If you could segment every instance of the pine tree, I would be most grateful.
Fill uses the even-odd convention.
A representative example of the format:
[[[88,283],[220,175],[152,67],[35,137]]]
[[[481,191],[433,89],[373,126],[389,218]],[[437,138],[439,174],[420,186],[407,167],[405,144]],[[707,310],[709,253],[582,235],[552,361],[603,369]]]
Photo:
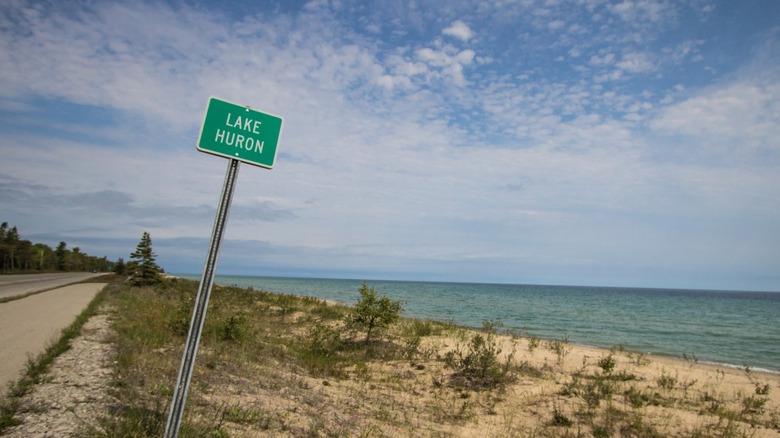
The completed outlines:
[[[66,262],[67,251],[66,249],[67,245],[65,241],[60,241],[55,251],[56,257],[56,267],[58,271],[67,271],[67,260]]]
[[[113,272],[118,275],[124,275],[126,271],[126,265],[123,258],[120,257],[113,267]]]
[[[131,261],[127,266],[129,274],[129,279],[130,283],[136,286],[143,286],[152,285],[158,283],[162,280],[161,275],[161,269],[156,263],[156,255],[153,251],[151,238],[148,232],[144,232],[142,237],[135,251],[130,255]]]

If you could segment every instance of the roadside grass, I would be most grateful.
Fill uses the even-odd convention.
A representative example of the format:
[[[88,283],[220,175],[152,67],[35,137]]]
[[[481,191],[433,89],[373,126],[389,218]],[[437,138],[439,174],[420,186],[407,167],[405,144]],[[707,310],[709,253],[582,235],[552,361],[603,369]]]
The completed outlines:
[[[19,420],[15,417],[20,406],[20,399],[28,394],[32,387],[39,383],[57,357],[69,349],[72,340],[80,334],[82,326],[88,321],[91,316],[95,315],[108,294],[105,288],[97,294],[84,310],[80,313],[71,325],[63,329],[58,339],[47,346],[44,351],[34,358],[28,358],[25,371],[22,377],[9,385],[7,394],[0,402],[0,435],[5,430],[19,424]]]

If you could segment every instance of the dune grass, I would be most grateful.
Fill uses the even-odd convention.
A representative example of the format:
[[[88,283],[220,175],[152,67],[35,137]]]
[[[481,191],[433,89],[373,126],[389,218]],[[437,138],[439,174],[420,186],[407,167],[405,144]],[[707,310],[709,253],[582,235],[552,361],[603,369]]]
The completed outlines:
[[[649,378],[650,358],[621,350],[603,351],[599,357],[575,355],[567,339],[545,340],[500,335],[497,323],[486,323],[482,331],[469,330],[450,323],[403,318],[374,335],[371,341],[350,326],[354,309],[315,299],[233,287],[215,287],[209,306],[180,435],[184,437],[299,436],[595,436],[718,436],[729,437],[752,436],[759,430],[778,430],[778,410],[768,397],[775,386],[755,377],[755,391],[728,392],[711,383],[697,382],[669,371]],[[104,301],[113,321],[115,355],[112,388],[118,403],[87,436],[162,436],[198,284],[188,280],[170,279],[151,289],[112,284]]]

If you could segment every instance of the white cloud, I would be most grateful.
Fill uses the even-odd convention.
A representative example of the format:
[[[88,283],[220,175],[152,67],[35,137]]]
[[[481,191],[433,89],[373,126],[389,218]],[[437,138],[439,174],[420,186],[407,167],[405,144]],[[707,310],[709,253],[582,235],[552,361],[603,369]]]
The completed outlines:
[[[425,75],[431,80],[435,80],[442,77],[459,86],[464,86],[467,82],[463,72],[464,66],[471,65],[475,58],[475,52],[469,49],[460,51],[448,45],[438,49],[430,48],[422,48],[415,51],[415,58],[430,67]]]
[[[705,90],[680,102],[664,108],[652,122],[651,127],[661,133],[684,135],[694,139],[699,144],[708,145],[704,148],[716,151],[718,155],[726,155],[764,161],[768,159],[776,163],[780,156],[780,144],[777,140],[780,136],[780,85],[776,82],[753,82],[744,80]],[[741,151],[734,150],[735,143]]]
[[[469,41],[474,35],[474,33],[468,25],[461,20],[457,20],[448,27],[443,30],[441,34],[454,37],[464,42]]]
[[[549,30],[554,31],[562,29],[566,24],[566,22],[562,20],[558,19],[548,22],[547,26]]]
[[[604,66],[613,65],[615,61],[615,55],[612,53],[607,53],[602,56],[594,55],[589,59],[589,64],[593,66]]]
[[[614,81],[620,80],[623,76],[623,70],[614,70],[610,72],[598,75],[594,77],[594,82],[599,83]]]
[[[659,21],[673,13],[671,7],[665,2],[654,0],[623,0],[622,2],[609,5],[608,8],[615,14],[625,21],[632,22],[649,22],[653,23]]]
[[[628,53],[623,55],[621,61],[617,62],[616,66],[624,71],[632,73],[642,73],[652,71],[655,69],[655,65],[649,58],[647,54],[643,53]]]

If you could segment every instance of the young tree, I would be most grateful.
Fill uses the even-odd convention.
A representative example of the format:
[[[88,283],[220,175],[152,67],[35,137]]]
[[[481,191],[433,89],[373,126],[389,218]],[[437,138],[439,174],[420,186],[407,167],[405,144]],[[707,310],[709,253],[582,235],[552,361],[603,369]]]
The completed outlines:
[[[152,285],[161,281],[161,269],[156,263],[156,255],[153,251],[151,238],[148,232],[144,232],[140,241],[135,251],[130,255],[131,261],[127,266],[131,284],[138,286]]]
[[[38,267],[35,268],[42,271],[48,269],[54,269],[56,266],[55,256],[53,250],[49,246],[39,243],[35,243],[32,248],[34,265]]]
[[[349,322],[353,325],[365,329],[366,333],[365,344],[369,343],[371,335],[373,330],[388,326],[397,320],[403,311],[403,307],[400,301],[392,300],[385,296],[379,297],[373,287],[369,288],[364,281],[360,289],[358,290],[361,296],[354,309],[355,312]]]

